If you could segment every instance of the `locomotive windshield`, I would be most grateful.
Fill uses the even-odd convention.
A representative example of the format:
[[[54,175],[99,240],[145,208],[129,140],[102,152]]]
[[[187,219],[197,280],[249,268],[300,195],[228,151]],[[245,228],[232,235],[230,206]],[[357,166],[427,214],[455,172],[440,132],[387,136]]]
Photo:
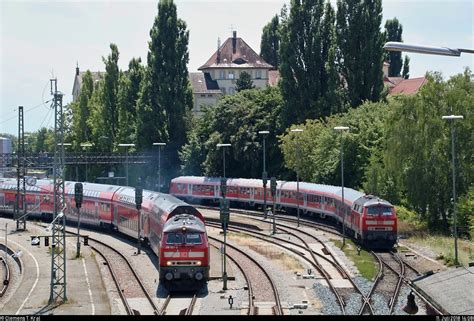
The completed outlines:
[[[171,245],[173,244],[177,245],[188,244],[201,244],[202,240],[201,233],[184,233],[179,232],[175,233],[168,233],[167,236],[166,243]]]
[[[367,208],[367,215],[373,215],[373,216],[377,215],[388,216],[392,215],[392,209],[391,207],[383,206],[372,206]]]

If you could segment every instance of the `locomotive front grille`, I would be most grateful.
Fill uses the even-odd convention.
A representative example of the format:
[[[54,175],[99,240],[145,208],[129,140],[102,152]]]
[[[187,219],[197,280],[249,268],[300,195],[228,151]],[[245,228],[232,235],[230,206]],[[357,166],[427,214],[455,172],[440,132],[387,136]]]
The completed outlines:
[[[201,266],[201,262],[199,261],[168,261],[167,264],[169,266]]]

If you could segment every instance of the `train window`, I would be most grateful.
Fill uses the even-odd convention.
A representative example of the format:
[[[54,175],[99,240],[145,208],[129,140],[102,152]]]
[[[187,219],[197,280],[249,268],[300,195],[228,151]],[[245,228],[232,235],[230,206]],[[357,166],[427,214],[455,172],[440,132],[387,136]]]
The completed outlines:
[[[182,233],[168,233],[167,236],[166,243],[169,244],[182,244],[183,242],[183,237]]]
[[[186,244],[200,244],[202,243],[201,238],[201,234],[199,233],[186,233]]]
[[[392,215],[392,208],[388,207],[382,207],[381,210],[382,215],[384,216],[388,216]]]
[[[368,207],[367,210],[367,215],[378,215],[378,208],[376,207]]]

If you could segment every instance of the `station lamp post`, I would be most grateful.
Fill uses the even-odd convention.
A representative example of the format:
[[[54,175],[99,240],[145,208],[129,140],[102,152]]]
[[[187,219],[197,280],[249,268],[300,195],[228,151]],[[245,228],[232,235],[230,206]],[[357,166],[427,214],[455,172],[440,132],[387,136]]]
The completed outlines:
[[[158,146],[158,163],[159,167],[158,172],[158,192],[161,192],[161,151],[162,147],[166,146],[166,143],[156,142],[158,143],[153,143],[153,146]]]
[[[346,246],[345,245],[345,221],[346,213],[344,201],[344,181],[343,150],[343,132],[349,130],[349,127],[342,126],[333,127],[335,131],[340,131],[341,133],[340,146],[340,151],[341,173],[341,181],[342,197],[341,195],[342,200],[341,204],[342,216],[343,239],[342,247]]]
[[[129,186],[129,182],[128,167],[128,148],[131,147],[135,146],[135,144],[131,143],[122,143],[117,145],[120,147],[126,147],[126,185]]]
[[[263,168],[262,177],[264,192],[264,207],[263,205],[264,219],[268,218],[267,217],[267,211],[266,209],[267,205],[266,198],[266,189],[268,178],[268,174],[266,171],[266,150],[265,139],[267,134],[268,136],[269,132],[270,131],[260,131],[257,133],[263,136]]]
[[[296,171],[297,181],[297,193],[296,197],[297,201],[297,227],[301,226],[300,225],[300,211],[299,206],[300,200],[299,185],[299,181],[300,161],[300,145],[301,144],[297,143],[297,150],[296,154],[297,160],[297,167]],[[295,133],[299,133],[303,132],[303,129],[297,129],[292,129],[291,132]],[[274,213],[273,213],[274,215],[276,214]]]
[[[221,184],[220,186],[222,197],[220,204],[220,216],[224,237],[224,241],[222,254],[223,258],[222,257],[223,267],[222,266],[223,273],[222,277],[223,281],[223,291],[227,290],[227,283],[226,260],[226,234],[230,213],[228,200],[225,198],[226,194],[227,184],[226,186],[225,167],[225,147],[231,147],[231,144],[217,144],[218,148],[222,147],[223,153],[223,176],[221,179]]]
[[[428,46],[415,44],[410,44],[399,42],[387,42],[383,48],[388,51],[392,51],[409,52],[425,54],[439,55],[450,56],[455,56],[459,57],[463,53],[474,53],[474,50],[457,48],[439,47]]]
[[[85,149],[93,146],[91,143],[81,143],[80,145],[85,151]],[[86,153],[86,178],[85,180],[87,183],[88,179],[88,167],[87,152]]]
[[[463,115],[450,115],[448,116],[442,116],[442,119],[445,120],[451,121],[451,137],[452,169],[452,173],[453,195],[453,225],[454,229],[455,249],[455,265],[459,265],[458,257],[457,234],[457,214],[456,201],[455,166],[455,134],[454,121],[463,119]]]

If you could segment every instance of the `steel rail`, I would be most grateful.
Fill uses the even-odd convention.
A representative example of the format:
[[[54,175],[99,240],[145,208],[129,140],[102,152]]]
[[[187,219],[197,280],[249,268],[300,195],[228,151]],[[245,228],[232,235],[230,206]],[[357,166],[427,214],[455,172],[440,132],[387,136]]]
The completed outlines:
[[[5,261],[3,257],[1,257],[0,260],[2,261],[5,268],[5,278],[4,280],[2,289],[0,291],[0,297],[2,297],[6,292],[8,288],[10,281],[10,271],[8,263]],[[7,254],[8,256],[8,253]]]
[[[266,269],[262,267],[260,263],[258,263],[256,259],[252,257],[239,248],[228,243],[225,245],[233,249],[243,255],[251,261],[257,266],[264,272],[264,274],[269,281],[271,285],[273,294],[274,295],[277,314],[278,315],[284,315],[283,310],[282,308],[280,299],[276,285]],[[222,241],[217,238],[213,238],[215,237],[208,236],[208,238],[214,241],[214,242],[223,243],[223,241]]]
[[[251,284],[250,279],[247,273],[236,260],[232,257],[226,254],[229,259],[236,265],[243,275],[245,279],[248,286],[248,296],[249,306],[247,315],[254,315],[255,313],[254,304],[253,297],[254,299],[253,292],[253,288]],[[209,244],[218,250],[219,251],[220,251],[219,247],[213,244]]]
[[[108,259],[102,252],[92,245],[90,247],[102,256],[102,257],[105,261],[111,274],[118,291],[120,297],[128,315],[134,315],[134,313],[127,301],[124,294],[121,289],[120,284],[116,275]]]

